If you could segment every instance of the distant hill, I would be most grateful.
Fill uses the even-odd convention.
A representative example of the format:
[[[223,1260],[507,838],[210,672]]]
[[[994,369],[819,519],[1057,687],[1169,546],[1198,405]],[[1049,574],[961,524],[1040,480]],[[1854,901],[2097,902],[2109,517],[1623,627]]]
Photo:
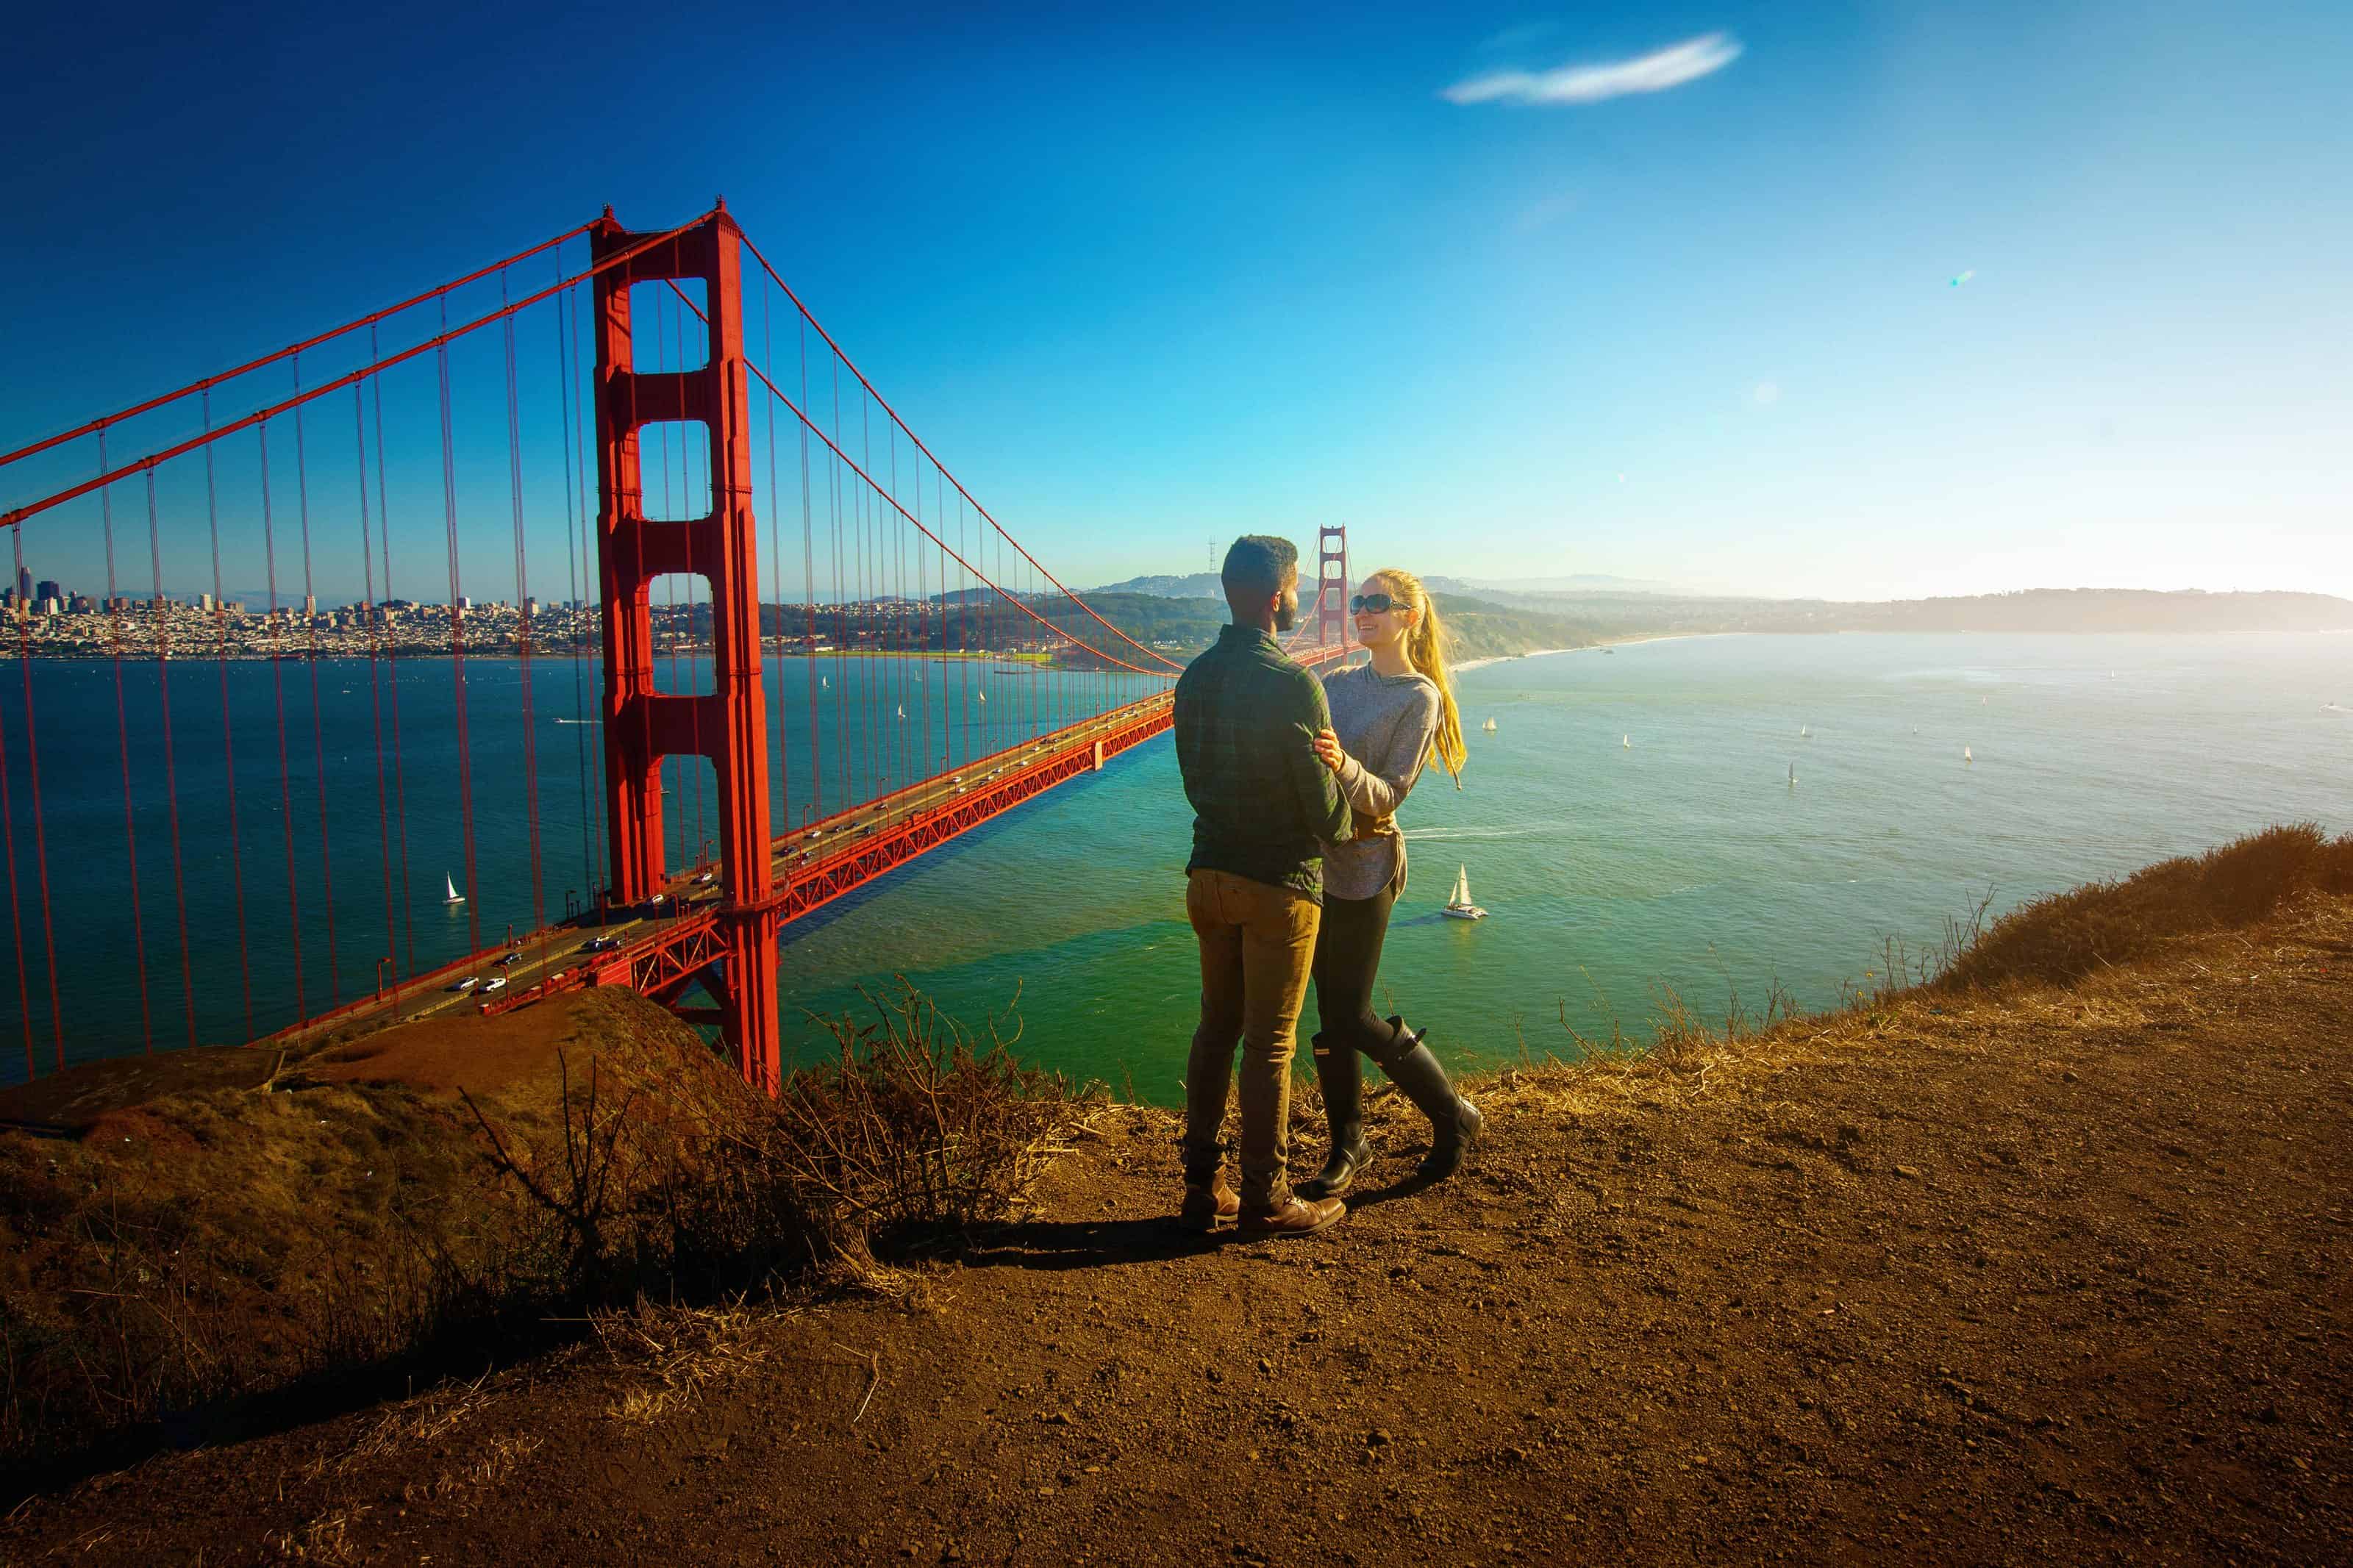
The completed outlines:
[[[1084,591],[1088,595],[1126,594],[1172,598],[1200,598],[1223,603],[1223,592],[1219,575],[1215,573],[1202,572],[1181,576],[1161,575],[1141,576]]]
[[[2090,589],[2034,589],[1998,595],[1867,602],[1597,593],[1576,594],[1487,589],[1476,596],[1505,607],[1567,618],[1609,637],[1709,632],[1806,633],[1812,632],[2171,633],[2353,630],[2353,601],[2321,595],[2279,592],[2221,593]]]
[[[1563,576],[1518,578],[1508,580],[1432,577],[1426,580],[1433,590],[1481,595],[1501,590],[1516,594],[1625,595],[1690,596],[1685,591],[1667,582],[1599,574],[1577,574]]]
[[[1770,633],[1905,632],[2217,634],[2269,631],[2353,631],[2353,601],[2321,595],[2281,592],[2221,593],[2089,589],[2035,589],[1999,595],[1879,602],[1718,597],[1609,590],[1574,593],[1491,588],[1467,592],[1459,579],[1437,577],[1429,584],[1455,634],[1458,658],[1484,658],[1651,636],[1729,632]],[[1160,647],[1204,647],[1228,617],[1214,573],[1183,576],[1146,576],[1086,593],[1108,618]]]
[[[1434,575],[1424,580],[1431,591],[1492,599],[1498,589],[1514,594],[1556,593],[1637,595],[1675,595],[1681,592],[1671,584],[1654,581],[1591,574],[1559,577],[1533,578],[1508,582]],[[1203,572],[1184,575],[1145,575],[1103,586],[1087,592],[1139,594],[1166,597],[1222,599],[1222,588],[1217,573]],[[1311,563],[1303,570],[1312,577]]]
[[[2167,592],[2103,589],[2034,589],[2000,595],[1825,605],[1822,610],[1841,624],[1839,629],[1923,631],[2129,633],[2199,633],[2353,630],[2353,601],[2317,594],[2284,592],[2210,593],[2195,590]]]

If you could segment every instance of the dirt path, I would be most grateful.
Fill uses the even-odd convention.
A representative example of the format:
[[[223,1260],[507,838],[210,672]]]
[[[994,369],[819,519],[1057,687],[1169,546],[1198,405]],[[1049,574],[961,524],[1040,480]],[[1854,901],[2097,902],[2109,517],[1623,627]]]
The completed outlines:
[[[570,1353],[459,1390],[216,1451],[174,1456],[24,1509],[0,1530],[5,1562],[798,1563],[2058,1562],[2327,1563],[2353,1560],[2353,1310],[2347,1301],[2353,1135],[2353,905],[2340,902],[2063,992],[1803,1025],[1685,1067],[1522,1076],[1485,1091],[1497,1136],[1472,1174],[1434,1192],[1385,1184],[1411,1168],[1410,1112],[1383,1107],[1384,1162],[1342,1227],[1311,1242],[1203,1247],[1166,1227],[1175,1165],[1164,1121],[1119,1110],[1055,1173],[1045,1215],[892,1303],[861,1299],[778,1312],[654,1312]]]

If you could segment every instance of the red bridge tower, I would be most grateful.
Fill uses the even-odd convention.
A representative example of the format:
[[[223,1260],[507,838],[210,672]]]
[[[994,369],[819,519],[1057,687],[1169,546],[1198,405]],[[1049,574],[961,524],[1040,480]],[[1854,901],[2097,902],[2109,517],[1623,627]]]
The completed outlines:
[[[1317,639],[1320,646],[1345,647],[1351,625],[1347,607],[1354,583],[1348,574],[1345,524],[1320,527],[1317,600]]]
[[[747,376],[741,327],[740,232],[722,204],[709,219],[666,243],[596,275],[596,414],[599,487],[598,551],[603,624],[606,768],[613,904],[637,905],[665,888],[659,767],[666,755],[709,757],[717,775],[723,902],[711,961],[683,974],[657,999],[674,1006],[687,986],[699,982],[718,1004],[716,1009],[675,1008],[692,1021],[718,1023],[746,1079],[774,1093],[780,1082],[776,950],[778,919],[773,886]],[[657,576],[698,574],[711,584],[714,688],[708,695],[661,693],[655,689],[649,587]],[[671,373],[636,372],[629,290],[634,283],[691,279],[703,281],[708,356],[700,368]],[[700,423],[708,434],[712,509],[703,518],[655,521],[645,516],[640,468],[640,429],[665,420]],[[600,264],[646,237],[621,228],[608,210],[592,230],[593,255]]]

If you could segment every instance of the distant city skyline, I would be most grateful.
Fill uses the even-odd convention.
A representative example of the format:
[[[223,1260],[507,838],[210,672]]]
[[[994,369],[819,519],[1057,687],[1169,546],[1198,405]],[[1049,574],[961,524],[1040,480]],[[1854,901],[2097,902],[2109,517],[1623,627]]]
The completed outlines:
[[[22,240],[1,258],[13,372],[0,396],[0,450],[280,345],[584,220],[608,200],[629,225],[682,221],[718,193],[973,493],[1070,583],[1196,569],[1202,537],[1348,522],[1355,558],[1460,577],[1611,574],[1716,593],[1881,599],[2042,587],[2304,588],[2353,596],[2353,392],[2343,371],[2353,311],[2337,264],[2353,241],[2353,204],[2330,199],[2353,155],[2341,95],[2353,11],[2312,3],[2242,8],[2106,4],[1867,10],[1729,4],[1704,10],[1199,6],[1179,26],[1046,8],[812,18],[721,6],[691,35],[617,35],[576,8],[531,7],[383,36],[353,17],[277,3],[234,14],[41,12],[20,27],[19,151],[0,179]],[[460,365],[455,480],[466,591],[514,597],[501,387],[489,346]],[[575,597],[588,563],[566,558],[551,331],[534,323],[522,363],[532,591]],[[333,473],[311,486],[311,538],[297,537],[292,431],[278,440],[280,596],[361,597],[356,518]],[[401,391],[391,483],[401,594],[448,576],[428,374]],[[201,472],[158,477],[165,593],[209,591]],[[27,531],[42,575],[102,594],[104,523],[94,503]],[[222,459],[223,572],[262,581],[253,452]],[[144,497],[134,481],[112,496],[119,592],[153,591]],[[613,138],[613,103],[680,103],[660,138]],[[316,410],[311,461],[349,460],[349,402]],[[0,506],[25,499],[17,470],[0,470]]]

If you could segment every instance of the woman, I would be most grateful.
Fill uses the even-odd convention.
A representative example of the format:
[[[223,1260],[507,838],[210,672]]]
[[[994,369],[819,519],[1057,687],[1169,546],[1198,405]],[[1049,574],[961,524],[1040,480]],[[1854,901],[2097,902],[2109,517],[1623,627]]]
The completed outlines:
[[[1430,1181],[1451,1174],[1481,1131],[1482,1117],[1453,1087],[1439,1060],[1398,1016],[1377,1016],[1371,1004],[1382,945],[1393,904],[1406,886],[1406,847],[1393,818],[1427,762],[1434,757],[1459,782],[1466,751],[1444,652],[1445,633],[1423,584],[1409,573],[1388,568],[1368,576],[1349,604],[1357,639],[1371,656],[1369,665],[1343,669],[1324,678],[1333,723],[1314,743],[1351,805],[1354,833],[1350,842],[1324,846],[1324,900],[1312,970],[1321,1031],[1311,1041],[1333,1142],[1324,1171],[1297,1187],[1302,1195],[1323,1198],[1344,1193],[1372,1155],[1362,1129],[1362,1055],[1371,1058],[1432,1124],[1431,1144],[1419,1170]]]

